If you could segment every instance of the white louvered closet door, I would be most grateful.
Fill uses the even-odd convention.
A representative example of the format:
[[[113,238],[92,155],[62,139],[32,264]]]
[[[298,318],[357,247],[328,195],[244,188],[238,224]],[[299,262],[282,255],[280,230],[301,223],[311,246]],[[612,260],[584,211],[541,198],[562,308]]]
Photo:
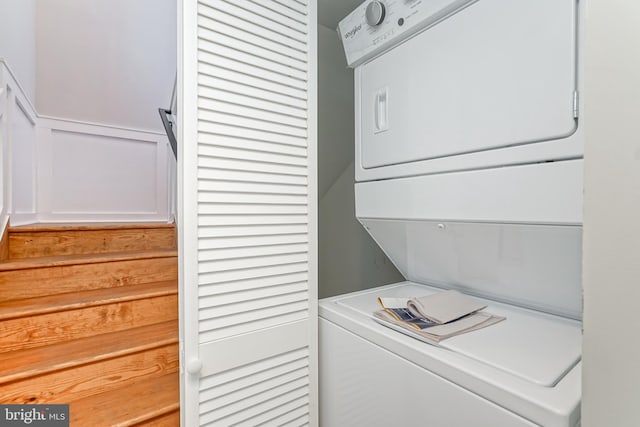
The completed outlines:
[[[184,426],[317,426],[317,308],[316,193],[316,0],[182,0],[180,7],[181,61],[179,69],[179,104],[181,147],[179,154],[180,209],[182,376],[182,418]]]

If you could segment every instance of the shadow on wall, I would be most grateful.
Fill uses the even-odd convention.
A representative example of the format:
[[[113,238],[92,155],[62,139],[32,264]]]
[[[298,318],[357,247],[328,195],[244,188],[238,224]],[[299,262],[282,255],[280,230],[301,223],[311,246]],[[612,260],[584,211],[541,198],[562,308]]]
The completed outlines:
[[[351,163],[345,170],[319,203],[319,297],[323,298],[405,280],[395,267],[356,219],[354,201],[354,163]]]
[[[354,183],[354,115],[353,92],[353,71],[347,67],[341,43],[335,30],[319,25],[319,79],[318,83],[319,119],[318,149],[319,199],[319,298],[341,294],[404,280],[391,262],[355,218]]]

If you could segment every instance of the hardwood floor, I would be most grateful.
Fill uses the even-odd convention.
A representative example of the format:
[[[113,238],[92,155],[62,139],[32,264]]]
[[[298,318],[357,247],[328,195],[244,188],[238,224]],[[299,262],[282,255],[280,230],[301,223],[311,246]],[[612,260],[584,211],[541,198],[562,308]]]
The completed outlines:
[[[0,403],[70,403],[71,426],[179,426],[177,266],[176,231],[173,224],[41,224],[10,228],[0,243]]]

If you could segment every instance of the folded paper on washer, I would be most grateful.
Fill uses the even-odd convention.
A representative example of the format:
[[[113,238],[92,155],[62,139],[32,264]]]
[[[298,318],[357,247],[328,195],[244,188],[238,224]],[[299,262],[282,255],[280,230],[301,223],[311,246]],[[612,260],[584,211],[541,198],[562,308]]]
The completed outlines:
[[[456,291],[445,291],[427,296],[414,298],[378,298],[378,302],[383,309],[373,313],[375,320],[386,326],[429,343],[436,344],[445,339],[462,334],[467,333],[492,325],[505,319],[505,318],[481,311],[487,306],[474,299]]]

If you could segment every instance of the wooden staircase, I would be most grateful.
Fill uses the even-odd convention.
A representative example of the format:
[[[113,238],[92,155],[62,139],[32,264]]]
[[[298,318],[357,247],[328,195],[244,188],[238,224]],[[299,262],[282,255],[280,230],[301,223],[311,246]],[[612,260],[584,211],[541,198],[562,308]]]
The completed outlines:
[[[179,426],[178,329],[176,232],[173,224],[44,225],[11,227],[0,242],[0,403],[23,404],[59,403],[70,404],[70,426]]]

